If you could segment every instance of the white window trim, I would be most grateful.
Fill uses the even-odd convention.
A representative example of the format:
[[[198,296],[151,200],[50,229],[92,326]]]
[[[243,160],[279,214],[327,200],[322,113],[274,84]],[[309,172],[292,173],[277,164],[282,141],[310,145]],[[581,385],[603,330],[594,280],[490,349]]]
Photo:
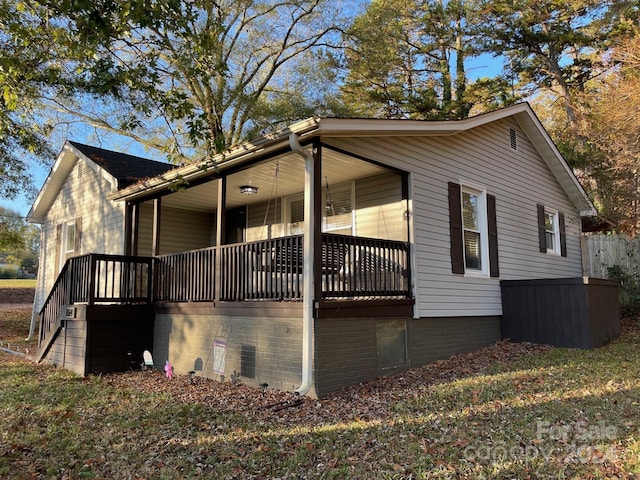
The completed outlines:
[[[560,256],[561,254],[560,238],[559,223],[559,211],[549,208],[545,206],[544,208],[545,220],[545,241],[547,248],[547,254]],[[553,216],[553,225],[554,229],[552,232],[546,229],[546,219],[547,215]],[[553,233],[554,237],[553,247],[550,247],[546,241],[546,233]]]
[[[464,223],[464,211],[461,212],[463,220],[462,230],[463,240],[463,257],[465,268],[465,277],[489,277],[489,256],[488,233],[487,205],[485,188],[474,185],[470,182],[460,181],[461,189],[461,197],[465,192],[473,194],[478,196],[478,219],[480,238],[481,260],[481,269],[469,269],[466,265],[466,250],[464,247],[464,234],[465,230]],[[462,197],[460,201],[461,209],[465,208]]]
[[[72,257],[75,253],[75,246],[76,242],[75,238],[77,234],[76,229],[76,223],[75,219],[70,221],[64,222],[62,224],[62,235],[60,247],[60,265],[63,266],[67,260],[67,256],[70,252]],[[70,250],[67,249],[69,227],[73,227],[74,233],[74,244],[72,249]]]

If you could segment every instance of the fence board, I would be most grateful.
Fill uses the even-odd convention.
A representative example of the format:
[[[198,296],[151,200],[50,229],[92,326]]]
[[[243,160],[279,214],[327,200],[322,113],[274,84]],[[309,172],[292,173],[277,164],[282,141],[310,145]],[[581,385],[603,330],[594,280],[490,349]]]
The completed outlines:
[[[614,235],[588,235],[583,237],[583,245],[584,249],[583,262],[583,275],[595,278],[608,278],[608,267],[618,266],[627,273],[635,276],[640,275],[640,238],[633,239],[621,234]]]

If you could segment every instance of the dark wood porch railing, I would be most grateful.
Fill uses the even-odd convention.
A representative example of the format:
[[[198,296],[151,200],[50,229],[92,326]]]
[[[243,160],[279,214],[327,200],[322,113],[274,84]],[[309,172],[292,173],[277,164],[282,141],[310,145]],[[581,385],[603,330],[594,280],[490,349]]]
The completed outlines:
[[[215,293],[215,263],[216,247],[208,248],[156,257],[155,262],[155,290],[154,299],[158,301],[177,302],[204,301],[213,301]]]
[[[387,298],[411,298],[408,262],[409,243],[405,242],[324,233],[322,239],[322,265],[321,286],[323,299],[340,298],[358,299]]]
[[[220,254],[220,301],[270,300],[302,300],[303,237],[298,235],[268,240],[228,245],[156,257],[156,300],[170,302],[211,301],[215,300],[215,271],[216,255]],[[386,240],[324,233],[322,238],[321,271],[320,279],[323,299],[410,298],[410,282],[408,264],[408,243]]]
[[[152,258],[94,254],[90,254],[68,259],[57,278],[51,291],[44,303],[38,315],[40,321],[39,350],[41,351],[49,337],[60,327],[60,311],[63,306],[78,303],[133,303],[152,302]]]

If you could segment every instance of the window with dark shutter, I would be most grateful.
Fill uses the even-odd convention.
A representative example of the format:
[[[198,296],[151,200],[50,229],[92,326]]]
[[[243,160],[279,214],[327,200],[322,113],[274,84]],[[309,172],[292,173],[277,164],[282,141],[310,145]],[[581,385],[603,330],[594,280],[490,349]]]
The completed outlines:
[[[546,253],[547,251],[546,235],[545,216],[545,209],[543,205],[538,204],[537,207],[538,232],[539,234],[539,249],[541,253]]]
[[[567,257],[566,231],[565,226],[565,217],[563,213],[559,212],[558,215],[559,238],[560,242],[560,253],[562,257]]]
[[[496,198],[492,195],[487,195],[487,221],[488,233],[490,272],[490,277],[499,277],[498,248],[497,222],[496,209]]]
[[[448,187],[450,220],[450,236],[452,272],[459,274],[477,275],[499,277],[497,228],[496,213],[496,201],[495,196],[486,194],[484,190],[465,186],[457,183],[450,182]]]
[[[546,209],[543,205],[537,204],[537,213],[539,240],[539,246],[540,252],[558,255],[565,257],[567,256],[566,231],[565,224],[565,217],[563,213],[550,209]]]
[[[451,182],[448,185],[449,210],[450,222],[450,245],[451,257],[452,273],[457,274],[464,274],[465,270],[464,263],[462,224],[461,185]]]

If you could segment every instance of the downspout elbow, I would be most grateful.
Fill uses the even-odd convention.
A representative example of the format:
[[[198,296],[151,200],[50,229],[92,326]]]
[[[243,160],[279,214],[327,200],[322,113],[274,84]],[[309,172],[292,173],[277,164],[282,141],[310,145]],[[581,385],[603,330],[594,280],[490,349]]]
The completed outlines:
[[[299,155],[304,159],[305,167],[304,212],[305,216],[303,242],[303,254],[304,258],[303,269],[303,321],[302,344],[302,372],[301,385],[296,389],[296,393],[301,396],[305,395],[311,390],[313,383],[312,375],[313,367],[313,312],[314,278],[313,269],[314,247],[314,223],[311,219],[314,211],[313,203],[314,197],[312,189],[314,172],[314,156],[300,145],[298,137],[294,132],[289,135],[289,142],[291,150]]]

